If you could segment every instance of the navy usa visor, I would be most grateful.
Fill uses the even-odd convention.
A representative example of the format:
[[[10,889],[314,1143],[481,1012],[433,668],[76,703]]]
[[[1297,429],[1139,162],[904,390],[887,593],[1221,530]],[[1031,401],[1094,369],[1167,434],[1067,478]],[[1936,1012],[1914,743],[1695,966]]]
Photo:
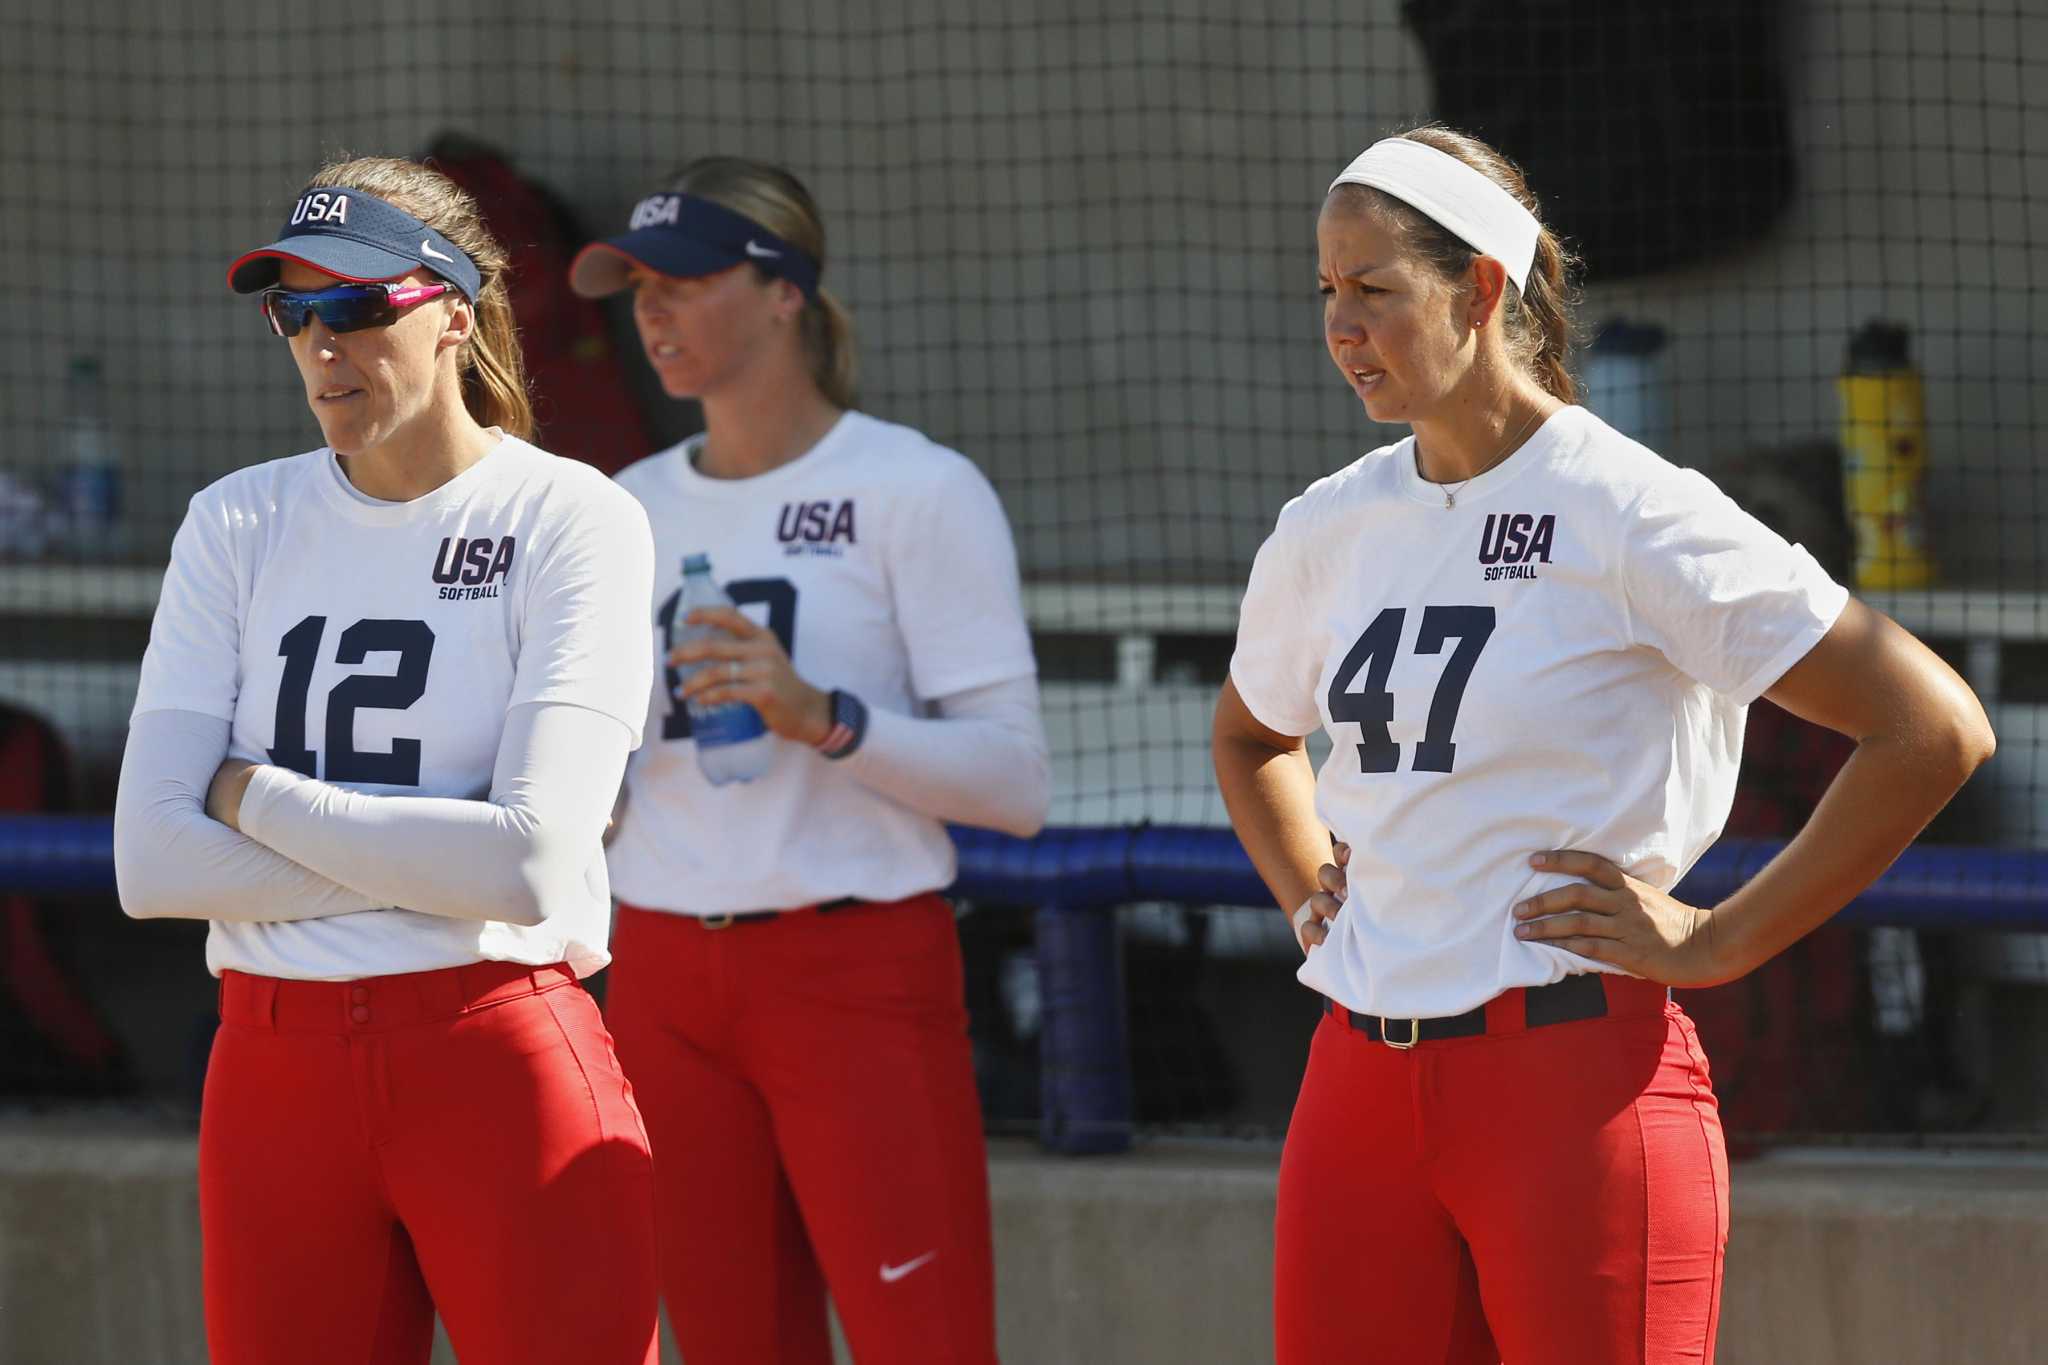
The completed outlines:
[[[669,192],[647,197],[634,208],[627,233],[587,245],[575,258],[568,273],[572,289],[585,298],[599,298],[627,289],[631,270],[635,265],[662,275],[687,279],[712,274],[746,263],[795,285],[808,299],[816,297],[821,266],[813,257],[739,212],[698,196]]]
[[[472,259],[439,232],[389,202],[355,189],[324,187],[302,193],[277,241],[240,255],[229,267],[228,282],[237,293],[254,293],[279,283],[280,261],[296,261],[346,281],[360,283],[388,280],[422,268],[444,278],[473,303],[481,290],[480,271]]]

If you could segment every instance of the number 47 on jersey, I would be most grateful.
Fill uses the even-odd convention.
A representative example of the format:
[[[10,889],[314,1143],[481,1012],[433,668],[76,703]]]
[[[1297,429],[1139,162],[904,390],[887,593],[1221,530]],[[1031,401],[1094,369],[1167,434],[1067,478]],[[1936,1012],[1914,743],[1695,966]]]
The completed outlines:
[[[1402,639],[1407,608],[1383,609],[1357,640],[1335,672],[1327,696],[1328,713],[1334,722],[1356,723],[1361,727],[1357,749],[1361,773],[1394,772],[1400,768],[1401,746],[1392,739],[1390,731],[1396,700],[1386,685]],[[1431,606],[1424,609],[1414,647],[1418,655],[1440,655],[1449,641],[1458,641],[1439,679],[1430,705],[1423,739],[1415,745],[1412,771],[1453,772],[1457,748],[1453,736],[1466,688],[1478,659],[1496,625],[1496,610],[1490,606]],[[1361,672],[1366,676],[1362,689],[1350,690]]]

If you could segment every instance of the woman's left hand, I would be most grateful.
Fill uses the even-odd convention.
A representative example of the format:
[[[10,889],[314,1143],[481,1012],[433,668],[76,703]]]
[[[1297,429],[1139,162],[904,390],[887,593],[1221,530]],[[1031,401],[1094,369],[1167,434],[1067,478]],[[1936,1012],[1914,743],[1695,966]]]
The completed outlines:
[[[240,833],[239,810],[252,776],[258,765],[248,761],[229,758],[222,762],[210,783],[206,799],[205,812],[212,819]]]
[[[1565,850],[1532,854],[1531,867],[1584,879],[1538,894],[1514,906],[1517,938],[1544,943],[1668,986],[1697,987],[1719,984],[1741,974],[1720,961],[1715,950],[1713,911],[1684,904],[1627,874],[1606,858],[1585,851]]]
[[[801,680],[777,637],[734,608],[710,607],[693,610],[685,619],[688,624],[717,626],[731,638],[706,637],[678,646],[667,655],[669,665],[685,668],[702,663],[710,665],[694,672],[678,690],[676,699],[709,706],[740,702],[755,708],[768,728],[785,739],[812,746],[822,741],[832,728],[830,695]]]

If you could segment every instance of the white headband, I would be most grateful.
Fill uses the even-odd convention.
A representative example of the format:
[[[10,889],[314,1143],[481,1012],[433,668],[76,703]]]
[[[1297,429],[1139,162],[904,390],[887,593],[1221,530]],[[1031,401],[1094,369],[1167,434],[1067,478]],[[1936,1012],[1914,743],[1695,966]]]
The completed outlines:
[[[1330,184],[1333,191],[1340,184],[1356,184],[1378,189],[1417,209],[1482,254],[1499,259],[1519,289],[1525,289],[1542,226],[1509,192],[1459,159],[1417,141],[1396,137],[1380,140],[1360,155]]]

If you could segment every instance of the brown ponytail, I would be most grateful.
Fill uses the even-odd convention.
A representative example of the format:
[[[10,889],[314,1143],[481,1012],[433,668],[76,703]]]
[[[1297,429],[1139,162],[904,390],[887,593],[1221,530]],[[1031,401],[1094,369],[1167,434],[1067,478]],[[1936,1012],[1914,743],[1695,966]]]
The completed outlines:
[[[748,218],[813,257],[822,272],[826,263],[824,227],[820,210],[806,187],[790,171],[771,164],[735,156],[708,156],[689,163],[676,176],[668,188],[717,203]],[[799,325],[812,379],[827,401],[842,409],[857,406],[857,360],[854,325],[850,312],[822,286],[800,314]]]
[[[1569,367],[1575,332],[1572,310],[1576,297],[1569,276],[1576,264],[1557,236],[1546,227],[1541,233],[1525,291],[1517,291],[1511,281],[1508,285],[1509,297],[1503,320],[1510,351],[1531,371],[1544,390],[1567,404],[1577,401],[1576,384]]]
[[[1567,403],[1576,401],[1577,389],[1568,364],[1576,333],[1572,314],[1577,298],[1573,277],[1578,263],[1548,227],[1541,231],[1525,291],[1508,280],[1501,305],[1501,325],[1509,352],[1547,393]],[[1477,254],[1472,247],[1411,206],[1377,190],[1348,185],[1339,188],[1368,196],[1376,208],[1391,220],[1410,245],[1448,281],[1463,280]],[[1520,170],[1503,155],[1477,138],[1432,123],[1394,134],[1452,156],[1493,180],[1540,220],[1537,201]]]
[[[475,201],[449,178],[428,166],[400,158],[362,157],[338,160],[321,168],[308,186],[355,189],[389,202],[435,229],[470,256],[478,267],[482,283],[476,303],[477,326],[458,356],[466,409],[480,425],[499,428],[518,439],[532,439],[535,422],[507,286],[508,255],[486,229]]]

